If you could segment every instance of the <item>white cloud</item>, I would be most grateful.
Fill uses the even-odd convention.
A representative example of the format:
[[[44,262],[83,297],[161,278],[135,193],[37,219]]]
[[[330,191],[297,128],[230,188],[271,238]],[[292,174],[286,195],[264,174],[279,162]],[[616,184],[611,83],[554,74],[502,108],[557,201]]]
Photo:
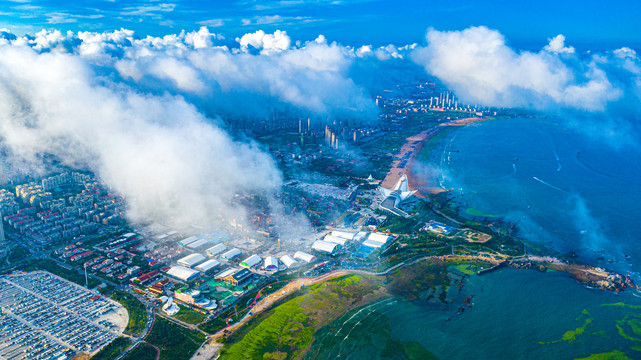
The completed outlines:
[[[539,109],[546,109],[552,107],[567,107],[590,111],[603,111],[608,103],[617,100],[622,96],[622,92],[612,84],[607,76],[592,59],[577,67],[565,62],[557,53],[562,52],[564,56],[572,55],[571,48],[565,47],[563,35],[553,38],[546,51],[535,53],[526,51],[517,52],[506,45],[505,40],[499,32],[485,27],[472,27],[462,31],[441,32],[429,29],[427,36],[427,47],[417,49],[413,54],[414,61],[426,68],[427,72],[437,77],[453,90],[465,101],[484,105],[506,107],[527,107]]]
[[[28,47],[0,46],[0,135],[2,142],[12,155],[36,164],[41,154],[49,154],[69,165],[90,167],[113,189],[127,198],[130,217],[134,220],[155,220],[182,225],[198,223],[208,226],[216,225],[221,219],[242,218],[244,213],[242,207],[233,204],[234,194],[246,191],[273,191],[280,186],[280,175],[271,158],[252,144],[235,142],[222,130],[214,126],[191,105],[179,97],[142,94],[126,86],[107,83],[101,86],[87,61],[76,56],[54,52],[40,54]]]
[[[276,30],[273,34],[268,34],[261,30],[256,31],[256,32],[243,35],[240,39],[236,39],[240,44],[242,50],[247,51],[250,46],[261,51],[263,53],[277,52],[289,49],[292,41],[285,31]]]
[[[222,37],[203,27],[197,31],[154,37],[138,38],[133,31],[124,29],[106,33],[42,31],[33,36],[16,37],[9,33],[3,34],[0,49],[0,141],[16,158],[37,165],[41,154],[48,153],[70,166],[89,167],[116,191],[126,197],[130,206],[128,215],[135,220],[176,220],[179,224],[218,223],[221,218],[243,217],[244,207],[233,204],[233,196],[244,191],[269,193],[280,188],[280,175],[272,159],[255,144],[237,142],[198,111],[204,111],[212,117],[222,113],[260,116],[274,106],[331,117],[343,114],[364,117],[374,116],[375,109],[368,95],[347,76],[350,66],[357,58],[352,49],[333,43],[329,45],[324,37],[293,47],[286,32],[252,33],[233,50],[221,45]],[[240,51],[243,46],[256,46],[259,51]]]
[[[563,54],[563,53],[567,54],[571,54],[575,52],[574,47],[565,47],[565,35],[560,34],[549,40],[549,43],[543,49],[549,52]]]

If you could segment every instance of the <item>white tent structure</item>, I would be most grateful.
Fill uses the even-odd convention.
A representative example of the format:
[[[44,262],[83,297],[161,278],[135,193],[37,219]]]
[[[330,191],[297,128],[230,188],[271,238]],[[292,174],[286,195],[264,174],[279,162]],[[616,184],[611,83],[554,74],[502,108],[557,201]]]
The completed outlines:
[[[310,254],[305,253],[300,251],[298,251],[293,255],[294,259],[302,260],[303,261],[307,263],[309,263],[317,259],[316,258],[316,257]]]
[[[272,256],[267,256],[264,261],[264,269],[268,271],[277,271],[278,269],[278,260],[276,257]]]
[[[182,258],[177,261],[179,265],[182,265],[188,267],[192,267],[206,260],[206,257],[201,254],[197,253],[196,253],[188,255]]]
[[[251,256],[242,261],[240,265],[243,266],[241,267],[251,268],[261,262],[262,259],[257,255],[251,255]]]
[[[187,267],[179,266],[173,266],[167,271],[167,275],[185,281],[189,281],[199,276],[200,272],[196,270],[191,269]]]
[[[340,247],[340,245],[338,244],[320,240],[316,240],[312,245],[312,249],[317,250],[315,251],[325,252],[330,254],[334,254]]]
[[[280,260],[287,268],[290,268],[297,265],[298,263],[294,258],[289,255],[285,255],[281,257]]]

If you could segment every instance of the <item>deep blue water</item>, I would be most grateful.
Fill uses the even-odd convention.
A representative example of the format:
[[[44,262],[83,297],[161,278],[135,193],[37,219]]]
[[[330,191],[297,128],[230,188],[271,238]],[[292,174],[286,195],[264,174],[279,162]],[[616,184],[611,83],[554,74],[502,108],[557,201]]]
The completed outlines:
[[[549,120],[523,119],[508,119],[480,123],[454,131],[444,142],[442,153],[436,164],[442,171],[442,186],[453,189],[459,203],[483,212],[505,217],[518,223],[524,237],[529,240],[542,242],[561,252],[574,251],[587,260],[600,259],[602,265],[622,271],[638,273],[641,262],[641,249],[638,242],[641,236],[641,151],[628,148],[617,149],[595,141]]]

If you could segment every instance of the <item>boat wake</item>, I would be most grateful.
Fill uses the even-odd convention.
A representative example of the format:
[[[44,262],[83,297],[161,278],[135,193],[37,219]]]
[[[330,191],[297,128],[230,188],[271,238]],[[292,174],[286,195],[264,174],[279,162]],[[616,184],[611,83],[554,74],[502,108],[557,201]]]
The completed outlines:
[[[562,189],[548,183],[547,182],[540,179],[536,177],[533,177],[533,179],[549,187],[567,194],[569,194],[570,193]]]
[[[554,155],[556,160],[557,166],[556,172],[561,171],[562,167],[561,162],[560,164],[560,159],[555,149],[554,151]]]

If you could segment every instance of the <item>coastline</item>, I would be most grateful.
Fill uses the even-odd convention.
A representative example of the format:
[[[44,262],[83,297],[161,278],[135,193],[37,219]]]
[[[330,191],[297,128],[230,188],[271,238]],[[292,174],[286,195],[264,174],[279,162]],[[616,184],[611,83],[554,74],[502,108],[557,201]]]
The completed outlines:
[[[281,301],[288,299],[295,292],[305,287],[323,283],[343,276],[354,275],[379,277],[394,276],[394,271],[422,261],[434,261],[450,264],[464,264],[481,265],[482,270],[475,273],[479,276],[504,267],[527,270],[548,271],[559,271],[571,275],[576,281],[585,286],[618,293],[629,287],[640,289],[630,278],[609,270],[592,265],[563,260],[552,256],[532,255],[510,256],[496,252],[480,252],[475,255],[434,255],[410,258],[380,273],[354,269],[338,269],[314,278],[299,278],[291,281],[282,289],[261,300],[251,311],[236,323],[218,332],[210,337],[209,344],[220,350],[224,345],[218,341],[239,330],[264,312],[279,307]],[[434,179],[421,180],[413,171],[419,153],[424,145],[443,129],[464,126],[493,119],[467,118],[438,124],[406,139],[381,185],[391,187],[403,174],[407,175],[410,187],[419,191],[416,195],[426,199],[431,195],[445,192]],[[399,168],[399,164],[406,159],[405,165]]]
[[[493,120],[490,118],[471,117],[460,119],[452,120],[432,126],[428,129],[407,138],[399,151],[396,155],[397,159],[393,160],[392,165],[381,184],[384,188],[391,188],[403,174],[407,176],[410,188],[418,191],[416,196],[426,198],[431,195],[449,191],[441,187],[436,178],[419,177],[414,172],[414,168],[417,156],[421,151],[424,145],[442,130],[448,127],[460,127],[484,121]]]

